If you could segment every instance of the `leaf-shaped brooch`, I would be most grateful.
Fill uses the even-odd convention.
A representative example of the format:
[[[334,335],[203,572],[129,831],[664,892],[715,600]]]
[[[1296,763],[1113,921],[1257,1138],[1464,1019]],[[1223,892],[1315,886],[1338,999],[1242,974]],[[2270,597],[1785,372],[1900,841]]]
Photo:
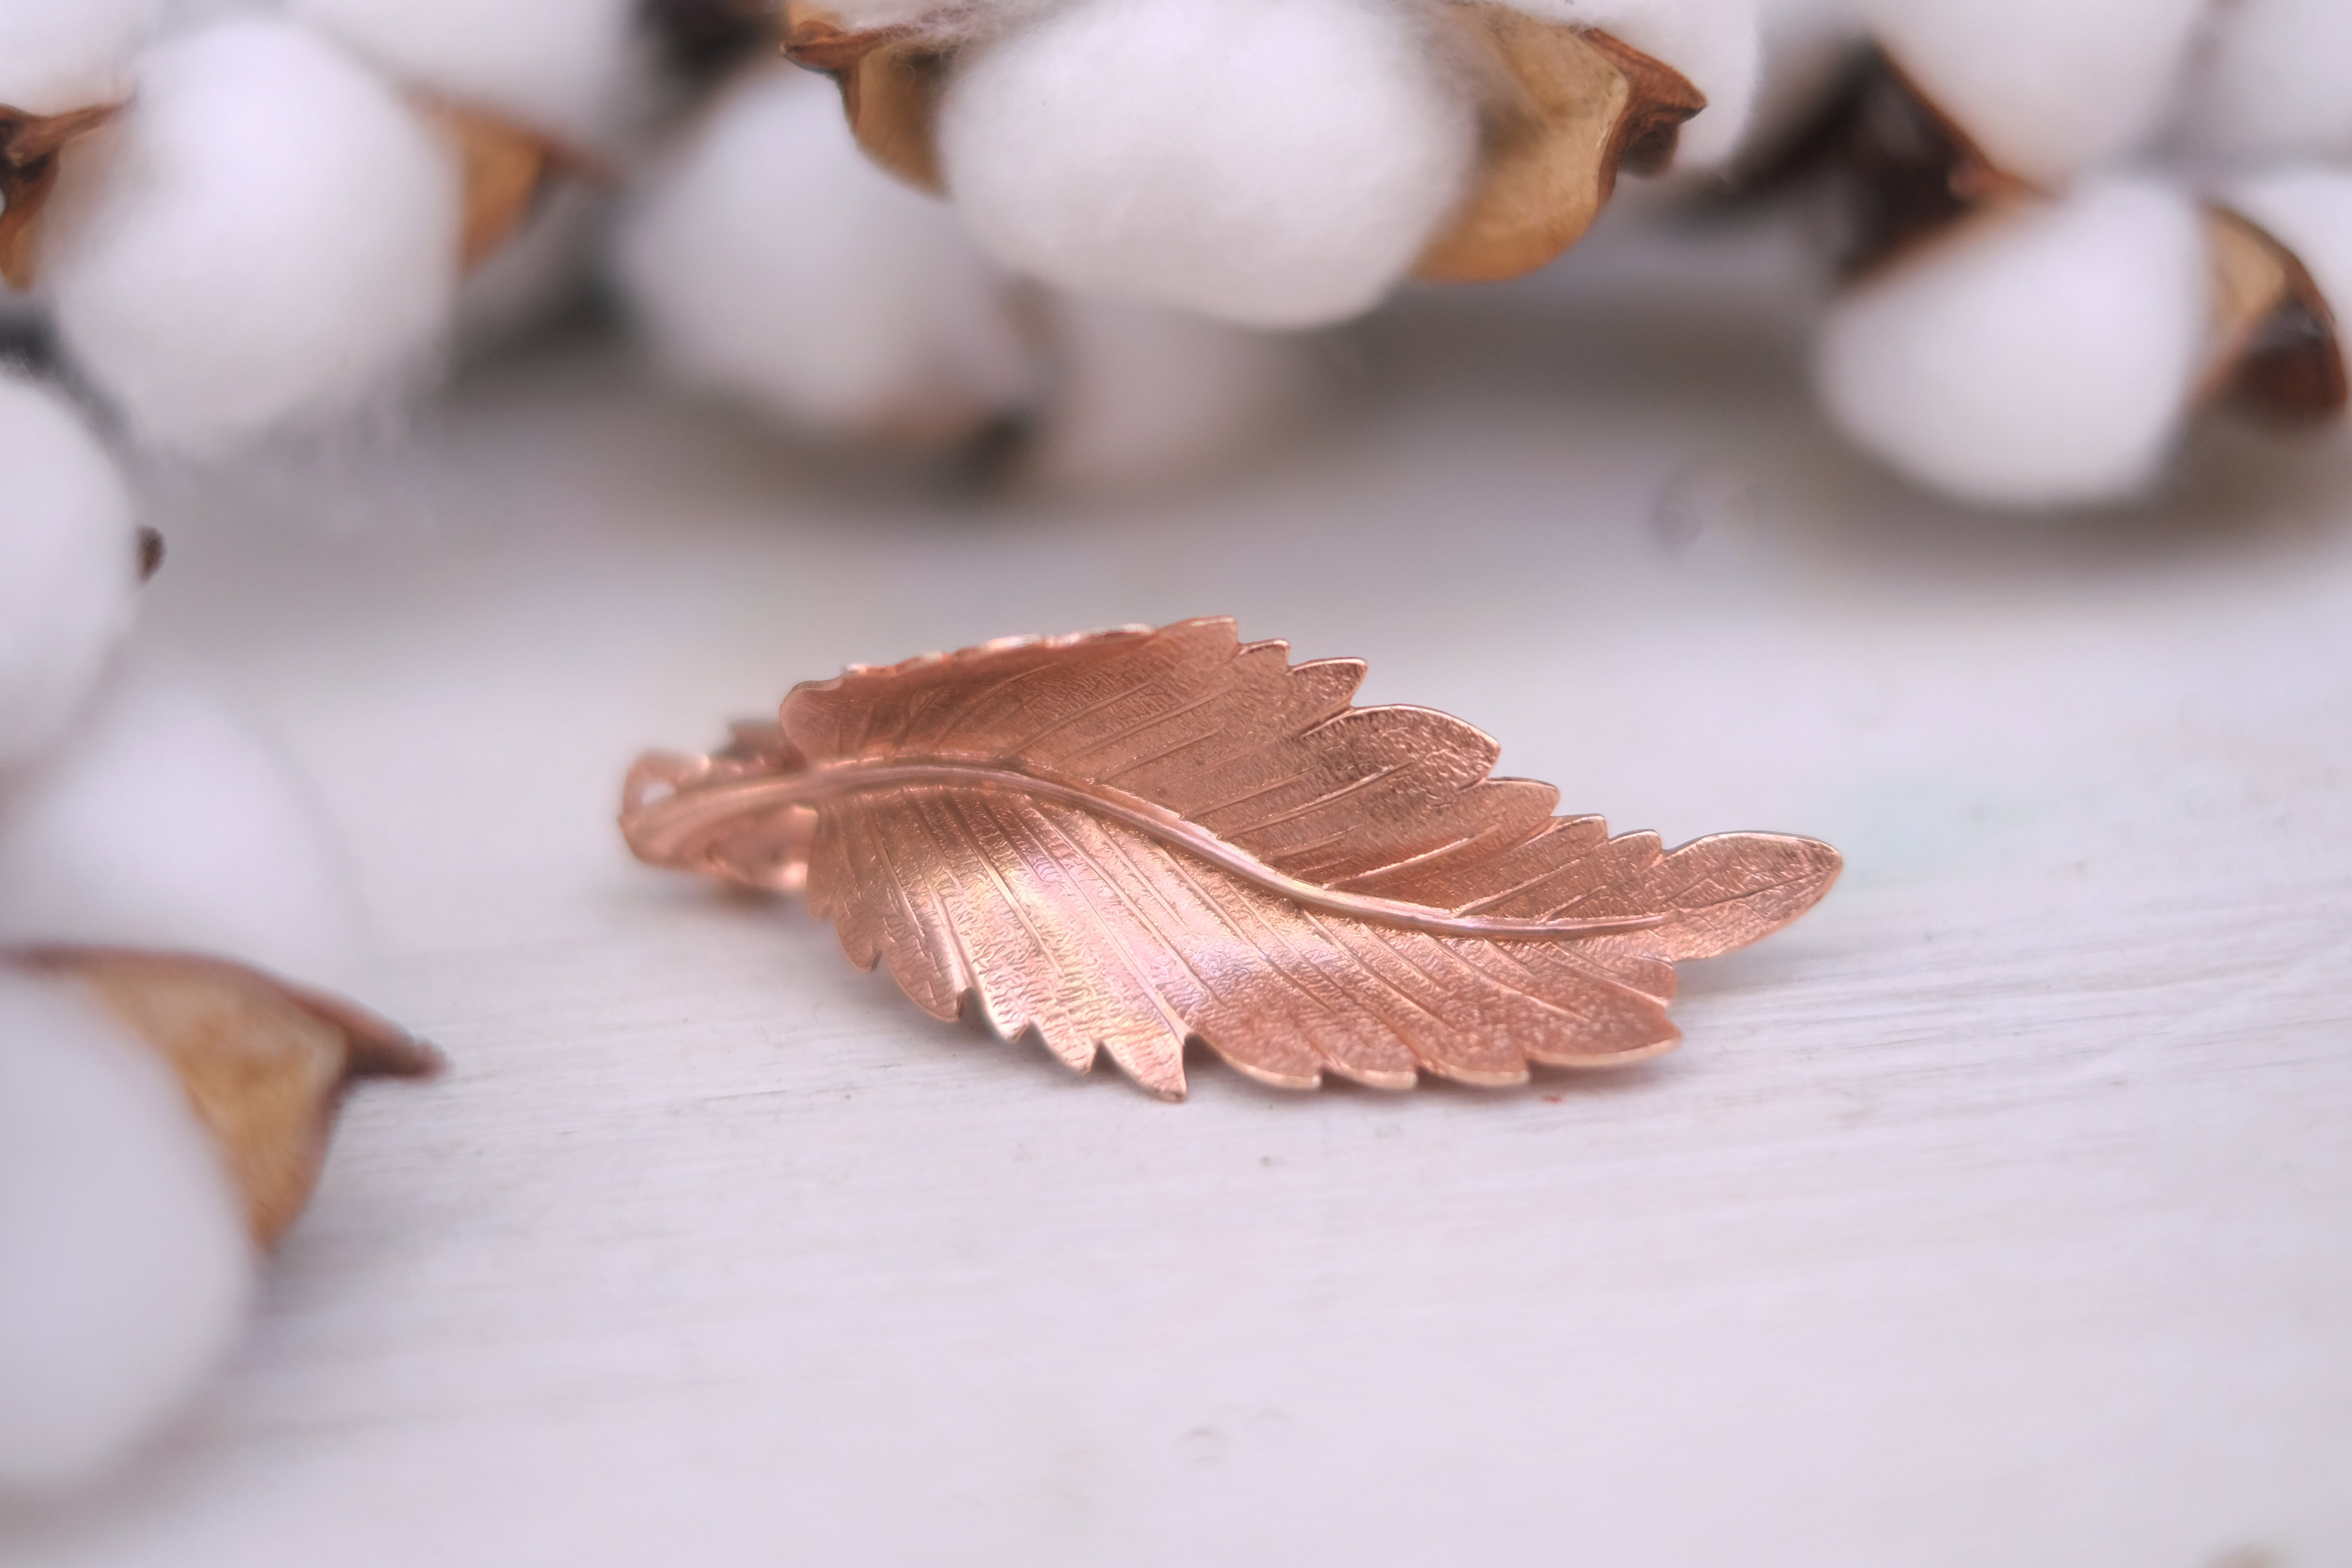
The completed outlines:
[[[1141,1085],[1169,1099],[1184,1093],[1184,1047],[1196,1037],[1247,1076],[1285,1088],[1313,1089],[1327,1070],[1377,1088],[1410,1089],[1422,1070],[1473,1084],[1522,1083],[1531,1063],[1583,1068],[1641,1060],[1673,1046],[1674,960],[1712,956],[1760,938],[1811,907],[1838,875],[1840,855],[1822,842],[1767,833],[1712,835],[1667,853],[1654,832],[1611,837],[1600,816],[1553,816],[1558,791],[1536,781],[1490,777],[1498,744],[1468,723],[1423,707],[1350,705],[1366,667],[1352,658],[1289,663],[1286,642],[1241,643],[1229,618],[986,644],[795,686],[773,723],[738,723],[730,744],[708,757],[647,752],[627,776],[620,826],[639,859],[763,889],[803,890],[861,970],[884,961],[906,994],[940,1019],[956,1018],[970,997],[1008,1041],[1034,1028],[1055,1056],[1082,1072],[1103,1049]]]

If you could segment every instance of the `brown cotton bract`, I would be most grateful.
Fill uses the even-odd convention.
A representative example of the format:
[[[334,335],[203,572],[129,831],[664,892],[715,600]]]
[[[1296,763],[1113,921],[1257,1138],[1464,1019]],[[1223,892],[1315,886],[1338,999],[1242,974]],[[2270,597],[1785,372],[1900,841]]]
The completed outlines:
[[[1470,5],[1454,12],[1462,46],[1489,86],[1484,95],[1481,168],[1475,188],[1447,230],[1425,252],[1415,271],[1422,278],[1444,281],[1500,281],[1544,266],[1577,242],[1610,199],[1621,167],[1640,174],[1661,172],[1673,159],[1680,126],[1706,107],[1706,99],[1692,83],[1666,65],[1602,33],[1545,23],[1502,5]]]
[[[840,89],[845,115],[861,149],[877,163],[910,184],[935,195],[944,194],[936,142],[937,110],[953,46],[908,25],[855,31],[800,0],[786,5],[784,52],[795,64],[832,76]]]
[[[468,272],[488,259],[511,238],[544,198],[554,181],[567,174],[602,183],[610,174],[596,158],[510,120],[480,108],[419,95],[417,108],[453,145],[460,163],[464,207],[460,227],[459,263]]]
[[[2310,272],[2285,245],[2252,221],[2225,207],[2210,206],[2205,217],[2215,266],[2216,353],[2201,392],[2205,398],[2284,424],[2323,421],[2340,416],[2347,405],[2347,371],[2335,317]]]
[[[199,1121],[214,1140],[246,1205],[250,1231],[260,1246],[273,1246],[303,1210],[317,1180],[341,1099],[353,1081],[369,1077],[428,1077],[442,1066],[439,1054],[396,1026],[342,999],[301,988],[242,965],[205,956],[104,948],[52,947],[0,953],[0,961],[73,978],[173,1069]]]
[[[2034,199],[2042,194],[2031,183],[1997,164],[1958,122],[1925,94],[1894,59],[1874,46],[1860,52],[1842,84],[1804,128],[1755,163],[1739,180],[1748,193],[1761,195],[1817,180],[1830,184],[1842,225],[1840,268],[1850,282],[1888,268],[1988,208]]]
[[[1900,266],[1984,212],[2047,199],[2035,185],[2001,167],[1885,53],[1874,47],[1859,57],[1844,85],[1810,126],[1750,173],[1744,183],[1758,193],[1819,177],[1833,183],[1845,222],[1843,268],[1850,282]],[[2213,263],[2211,351],[2196,400],[2275,422],[2294,424],[2333,420],[2347,406],[2347,376],[2336,317],[2310,272],[2287,245],[2243,215],[2217,205],[2205,210],[2206,240]]]
[[[34,281],[37,226],[57,180],[60,155],[71,142],[106,123],[119,112],[121,105],[94,106],[53,115],[36,115],[0,104],[0,278],[17,289],[28,289]]]

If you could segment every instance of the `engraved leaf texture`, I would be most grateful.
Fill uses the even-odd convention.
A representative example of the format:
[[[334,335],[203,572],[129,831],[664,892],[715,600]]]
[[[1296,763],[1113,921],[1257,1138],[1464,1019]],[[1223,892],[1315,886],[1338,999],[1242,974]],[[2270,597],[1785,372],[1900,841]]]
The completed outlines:
[[[1364,666],[1349,659],[1290,663],[1283,642],[1241,643],[1230,619],[1204,619],[1055,638],[1009,640],[795,687],[773,725],[739,725],[731,746],[709,758],[649,753],[629,776],[621,826],[640,858],[768,889],[801,888],[862,969],[882,963],[910,998],[941,1019],[971,1001],[1008,1040],[1034,1029],[1053,1054],[1083,1071],[1101,1050],[1156,1093],[1181,1096],[1185,1045],[1197,1038],[1251,1078],[1310,1089],[1328,1072],[1377,1087],[1409,1088],[1423,1071],[1473,1084],[1517,1084],[1533,1064],[1576,1067],[1634,1061],[1672,1047],[1673,961],[1717,953],[1768,934],[1819,900],[1841,865],[1828,845],[1775,834],[1719,834],[1668,852],[1652,832],[1611,837],[1598,816],[1553,816],[1558,792],[1538,782],[1490,776],[1499,748],[1470,724],[1423,707],[1351,707]]]

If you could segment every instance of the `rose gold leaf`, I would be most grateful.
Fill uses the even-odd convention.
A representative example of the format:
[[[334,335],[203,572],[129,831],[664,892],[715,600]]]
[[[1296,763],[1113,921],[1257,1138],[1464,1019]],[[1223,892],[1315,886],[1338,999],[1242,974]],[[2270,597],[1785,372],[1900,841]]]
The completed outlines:
[[[1084,1070],[1101,1050],[1156,1093],[1183,1093],[1182,1049],[1195,1038],[1264,1082],[1310,1088],[1328,1071],[1379,1087],[1408,1088],[1423,1071],[1481,1085],[1520,1082],[1530,1065],[1598,1065],[1638,1059],[1672,1046],[1673,963],[1753,942],[1818,901],[1840,867],[1827,845],[1775,835],[1717,835],[1668,854],[1653,833],[1610,838],[1598,817],[1553,818],[1550,786],[1488,776],[1499,748],[1473,726],[1425,708],[1349,706],[1363,668],[1351,660],[1289,664],[1282,643],[1241,644],[1229,619],[1047,638],[1012,639],[795,687],[772,727],[711,759],[648,755],[630,775],[621,826],[646,862],[771,886],[782,859],[803,868],[812,910],[835,921],[846,953],[863,969],[883,963],[910,998],[944,1019],[971,999],[1007,1039],[1033,1031],[1065,1063]]]

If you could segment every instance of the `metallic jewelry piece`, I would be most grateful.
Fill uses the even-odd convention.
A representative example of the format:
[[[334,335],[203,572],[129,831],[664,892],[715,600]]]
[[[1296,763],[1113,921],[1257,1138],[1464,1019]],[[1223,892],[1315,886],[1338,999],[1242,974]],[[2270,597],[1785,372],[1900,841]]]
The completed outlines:
[[[1489,775],[1499,747],[1470,724],[1424,708],[1349,706],[1365,666],[1349,658],[1290,664],[1282,641],[1244,644],[1225,618],[988,644],[795,686],[774,723],[738,723],[730,745],[708,757],[647,752],[627,775],[620,826],[639,859],[761,889],[803,891],[862,970],[885,961],[903,991],[939,1018],[956,1018],[969,997],[1008,1041],[1032,1029],[1069,1067],[1085,1071],[1102,1049],[1148,1089],[1180,1099],[1185,1044],[1198,1038],[1244,1074],[1279,1087],[1315,1088],[1326,1070],[1380,1088],[1410,1089],[1421,1071],[1487,1086],[1524,1082],[1530,1063],[1577,1068],[1635,1061],[1672,1047],[1673,961],[1713,955],[1758,940],[1818,902],[1842,865],[1827,844],[1774,834],[1717,834],[1667,853],[1654,832],[1611,837],[1599,816],[1555,817],[1551,785]]]

